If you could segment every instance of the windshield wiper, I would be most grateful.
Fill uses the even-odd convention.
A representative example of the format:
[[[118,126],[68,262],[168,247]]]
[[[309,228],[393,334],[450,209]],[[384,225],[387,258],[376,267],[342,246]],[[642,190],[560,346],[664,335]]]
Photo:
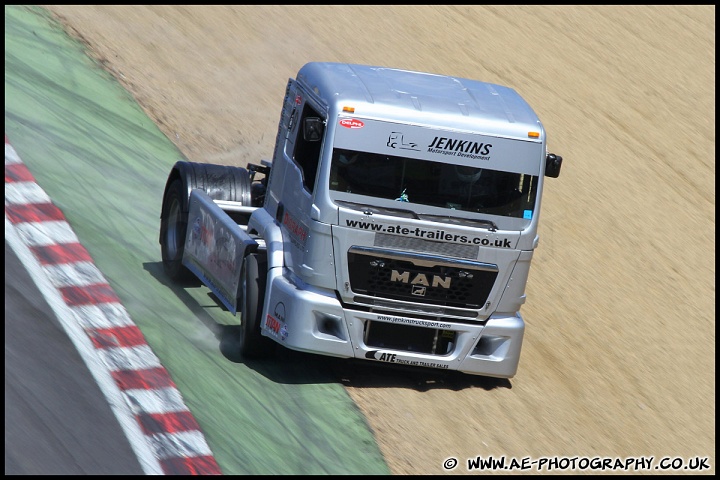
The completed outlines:
[[[453,220],[457,221],[454,223],[460,223],[464,224],[469,223],[473,223],[482,225],[488,227],[489,230],[493,232],[497,231],[498,227],[496,223],[491,220],[483,219],[472,219],[461,217],[442,215],[428,214],[422,213],[419,219],[436,219],[444,221]]]
[[[346,201],[336,200],[336,203],[353,208],[360,209],[365,215],[371,215],[374,213],[395,213],[404,214],[407,218],[420,219],[420,218],[413,210],[387,207],[382,207]]]

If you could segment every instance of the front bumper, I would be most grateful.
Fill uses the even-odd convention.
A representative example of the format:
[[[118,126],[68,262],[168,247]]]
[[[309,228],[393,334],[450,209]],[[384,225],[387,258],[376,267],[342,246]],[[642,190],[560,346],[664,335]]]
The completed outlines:
[[[266,314],[262,323],[262,333],[288,348],[300,351],[346,358],[354,358],[404,365],[460,371],[469,374],[503,378],[512,378],[517,371],[524,332],[524,322],[519,312],[508,316],[492,316],[483,324],[460,323],[441,319],[429,320],[419,318],[362,311],[343,307],[333,293],[310,288],[300,288],[281,272],[281,268],[270,269],[268,279],[270,295],[266,296],[265,309]]]

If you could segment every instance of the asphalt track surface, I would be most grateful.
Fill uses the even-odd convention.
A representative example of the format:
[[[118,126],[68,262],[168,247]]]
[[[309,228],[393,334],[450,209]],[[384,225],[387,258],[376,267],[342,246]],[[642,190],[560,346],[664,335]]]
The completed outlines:
[[[200,430],[176,386],[124,308],[110,285],[96,266],[62,213],[38,184],[6,137],[5,142],[5,238],[38,287],[39,293],[55,314],[60,325],[74,345],[106,398],[146,473],[151,474],[216,474],[220,471]]]
[[[5,475],[66,475],[117,474],[138,475],[144,473],[136,456],[94,378],[33,281],[6,241],[5,251]]]
[[[234,356],[224,334],[240,322],[217,303],[203,286],[184,287],[168,284],[160,268],[157,232],[162,191],[169,167],[182,156],[122,88],[83,52],[82,47],[71,39],[39,8],[5,6],[5,133],[26,165],[63,214],[164,366],[168,369],[200,427],[224,474],[380,474],[389,473],[365,420],[342,387],[341,378],[353,373],[340,362],[322,362],[307,356],[287,353],[270,362],[245,364]],[[71,355],[71,349],[51,320],[53,316],[27,282],[26,276],[15,262],[6,262],[6,318],[14,319],[6,327],[6,359],[14,370],[6,369],[6,468],[17,472],[137,474],[138,466],[118,455],[107,463],[89,449],[77,454],[72,448],[90,442],[106,455],[114,456],[114,443],[124,443],[112,420],[99,420],[92,410],[81,410],[79,415],[43,394],[38,383],[59,393],[72,386],[95,402],[101,401],[78,357],[53,363],[64,375],[54,375],[57,384],[29,381],[28,397],[46,398],[47,417],[34,416],[29,400],[13,397],[23,383],[13,382],[13,388],[7,389],[9,378],[41,378],[52,371],[36,364],[51,344]],[[19,335],[33,333],[21,327],[29,311],[47,330],[34,349],[19,349]],[[67,450],[67,464],[57,455],[41,455],[40,445],[52,443]],[[52,442],[63,433],[78,441]],[[88,456],[86,466],[76,458]],[[35,450],[38,456],[22,453]],[[119,451],[129,453],[126,444]]]

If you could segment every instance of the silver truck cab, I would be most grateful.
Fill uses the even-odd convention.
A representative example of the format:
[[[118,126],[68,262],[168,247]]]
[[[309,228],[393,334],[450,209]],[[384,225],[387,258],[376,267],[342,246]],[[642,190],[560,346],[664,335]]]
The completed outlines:
[[[501,377],[513,377],[517,370],[525,325],[520,313],[533,252],[539,242],[537,232],[544,177],[558,177],[563,158],[547,152],[544,128],[529,105],[511,88],[466,79],[387,68],[333,63],[308,63],[287,84],[272,162],[241,167],[177,161],[167,178],[161,213],[160,240],[164,271],[175,282],[198,277],[232,313],[242,314],[237,346],[243,357],[261,356],[277,344],[304,352]]]
[[[525,286],[534,249],[538,243],[537,231],[544,176],[557,177],[562,159],[547,152],[544,128],[530,106],[512,88],[460,78],[379,67],[319,62],[306,64],[288,84],[263,206],[252,213],[246,230],[263,239],[268,270],[260,332],[291,349],[321,354],[451,370],[496,377],[513,377],[517,371],[524,330],[520,307],[525,301]]]

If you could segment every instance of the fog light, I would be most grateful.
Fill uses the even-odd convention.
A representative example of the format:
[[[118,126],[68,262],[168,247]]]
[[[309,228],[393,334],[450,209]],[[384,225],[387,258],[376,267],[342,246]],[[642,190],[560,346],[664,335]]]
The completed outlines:
[[[342,328],[343,317],[320,312],[314,312],[316,319],[316,323],[318,332],[335,337],[344,341],[347,341],[344,328]]]
[[[474,349],[473,355],[488,357],[496,357],[499,359],[504,358],[510,346],[510,338],[506,337],[487,335],[482,335]]]

